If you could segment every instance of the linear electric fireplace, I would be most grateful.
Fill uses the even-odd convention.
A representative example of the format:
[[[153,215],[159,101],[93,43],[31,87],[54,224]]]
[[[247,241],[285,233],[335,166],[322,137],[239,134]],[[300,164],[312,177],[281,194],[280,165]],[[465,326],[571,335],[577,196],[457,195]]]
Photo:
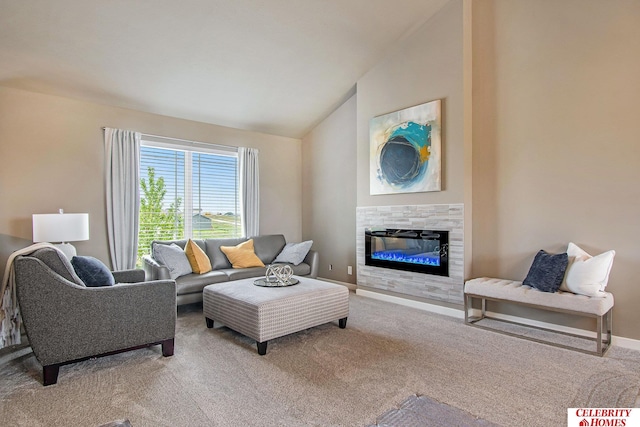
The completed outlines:
[[[422,230],[392,229],[369,228],[365,230],[365,265],[424,273],[443,276],[449,276],[448,261],[448,231]]]

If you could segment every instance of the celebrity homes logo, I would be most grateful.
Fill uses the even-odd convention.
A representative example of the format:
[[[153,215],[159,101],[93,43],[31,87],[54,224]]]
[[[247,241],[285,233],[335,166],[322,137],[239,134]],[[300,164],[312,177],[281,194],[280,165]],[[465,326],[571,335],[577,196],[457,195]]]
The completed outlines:
[[[569,408],[567,413],[568,427],[640,427],[640,408]]]

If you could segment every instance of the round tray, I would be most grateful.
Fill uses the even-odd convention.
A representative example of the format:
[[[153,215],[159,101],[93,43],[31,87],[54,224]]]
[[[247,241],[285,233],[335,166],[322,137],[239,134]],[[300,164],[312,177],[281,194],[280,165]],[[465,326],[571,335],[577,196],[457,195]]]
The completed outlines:
[[[254,280],[254,285],[264,287],[283,287],[295,285],[299,283],[299,280],[294,278],[290,278],[287,282],[283,282],[285,283],[275,280],[271,281],[266,279],[267,278],[262,278]]]

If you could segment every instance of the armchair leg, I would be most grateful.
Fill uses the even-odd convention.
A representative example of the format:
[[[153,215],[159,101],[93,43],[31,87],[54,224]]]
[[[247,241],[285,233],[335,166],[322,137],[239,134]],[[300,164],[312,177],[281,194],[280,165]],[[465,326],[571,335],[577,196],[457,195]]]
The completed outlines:
[[[59,364],[55,364],[51,365],[43,366],[43,385],[46,386],[56,384],[59,372],[60,366]]]
[[[162,353],[164,357],[168,357],[173,355],[174,353],[174,338],[170,338],[172,339],[168,339],[161,342],[162,349]]]

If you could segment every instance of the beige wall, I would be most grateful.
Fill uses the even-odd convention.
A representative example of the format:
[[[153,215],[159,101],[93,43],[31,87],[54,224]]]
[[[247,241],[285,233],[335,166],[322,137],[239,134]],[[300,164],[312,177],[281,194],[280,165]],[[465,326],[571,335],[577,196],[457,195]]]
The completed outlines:
[[[312,238],[321,255],[320,276],[352,283],[356,283],[355,240],[364,237],[355,235],[355,207],[417,204],[462,203],[465,196],[465,174],[470,175],[470,164],[465,166],[463,72],[463,37],[462,0],[454,0],[448,4],[433,18],[404,40],[381,62],[363,76],[357,83],[357,100],[352,98],[321,123],[303,139],[303,178],[304,182],[303,233],[306,238]],[[442,98],[443,124],[443,152],[442,175],[443,191],[439,192],[373,196],[369,195],[369,122],[372,117],[430,101]],[[352,277],[346,274],[347,264],[354,267]],[[328,271],[328,264],[333,264],[334,270]]]
[[[320,124],[302,140],[303,164],[303,238],[315,240],[313,248],[320,253],[320,264],[319,277],[355,284],[356,280],[355,219],[356,195],[356,172],[355,168],[356,148],[356,96],[354,95]],[[348,275],[347,270],[348,266],[352,266],[353,275]]]
[[[636,309],[640,294],[636,281],[640,259],[640,147],[637,128],[640,93],[640,25],[640,2],[633,0],[537,0],[452,0],[435,16],[405,40],[399,41],[397,49],[359,80],[356,100],[352,98],[306,137],[303,144],[298,140],[253,133],[10,89],[0,89],[0,244],[18,245],[31,239],[30,214],[61,209],[91,213],[91,241],[77,243],[79,252],[108,259],[104,226],[103,149],[101,126],[111,126],[172,137],[260,148],[262,185],[261,232],[283,232],[291,242],[310,238],[321,252],[321,276],[354,283],[356,276],[346,277],[346,266],[355,259],[354,206],[454,203],[465,203],[465,213],[473,212],[465,232],[472,232],[471,264],[466,277],[486,275],[522,280],[537,250],[563,251],[570,240],[594,254],[613,248],[617,253],[608,289],[615,294],[614,334],[640,340],[640,312]],[[369,121],[372,117],[435,99],[443,99],[443,192],[377,196],[369,196]],[[470,151],[468,130],[471,126],[473,139]],[[328,274],[328,263],[334,263],[334,273]],[[472,22],[466,12],[472,3]],[[472,44],[472,70],[468,50]]]
[[[254,147],[260,149],[261,211],[260,220],[261,234],[282,233],[290,241],[300,241],[302,235],[301,212],[301,140],[267,135],[117,108],[36,93],[0,87],[0,193],[2,197],[0,204],[0,240],[16,246],[31,240],[31,214],[36,213],[56,213],[60,207],[67,212],[88,212],[90,216],[90,241],[75,243],[79,253],[94,256],[106,262],[109,261],[105,219],[103,126],[140,131],[144,133],[226,145]],[[1,258],[2,270],[7,258]]]
[[[487,275],[523,280],[538,249],[554,252],[564,251],[568,242],[573,241],[594,255],[613,248],[617,252],[608,288],[615,295],[614,334],[640,340],[639,287],[637,283],[640,261],[640,142],[638,138],[638,117],[640,107],[640,2],[619,0],[603,2],[598,0],[535,1],[525,0],[478,0],[473,6],[473,276]]]
[[[464,181],[463,102],[463,35],[462,0],[453,0],[412,35],[398,44],[388,57],[364,75],[357,83],[357,100],[358,104],[357,121],[357,206],[411,205],[418,204],[458,203],[464,202]],[[370,196],[369,185],[369,123],[373,117],[427,102],[442,98],[442,191],[434,192]]]
[[[356,283],[355,252],[356,239],[364,237],[355,235],[355,207],[417,204],[462,203],[465,196],[465,174],[470,176],[470,163],[465,165],[465,138],[470,139],[463,131],[464,92],[463,79],[463,37],[462,0],[455,0],[446,5],[437,15],[404,40],[381,62],[363,76],[357,83],[357,96],[348,101],[303,139],[303,176],[304,182],[303,233],[306,238],[314,238],[314,245],[321,253],[320,276],[352,283]],[[371,117],[442,98],[443,124],[443,153],[442,174],[443,192],[369,196],[369,123]],[[352,277],[346,274],[347,264],[354,267]],[[328,271],[328,264],[333,264],[334,270]]]

